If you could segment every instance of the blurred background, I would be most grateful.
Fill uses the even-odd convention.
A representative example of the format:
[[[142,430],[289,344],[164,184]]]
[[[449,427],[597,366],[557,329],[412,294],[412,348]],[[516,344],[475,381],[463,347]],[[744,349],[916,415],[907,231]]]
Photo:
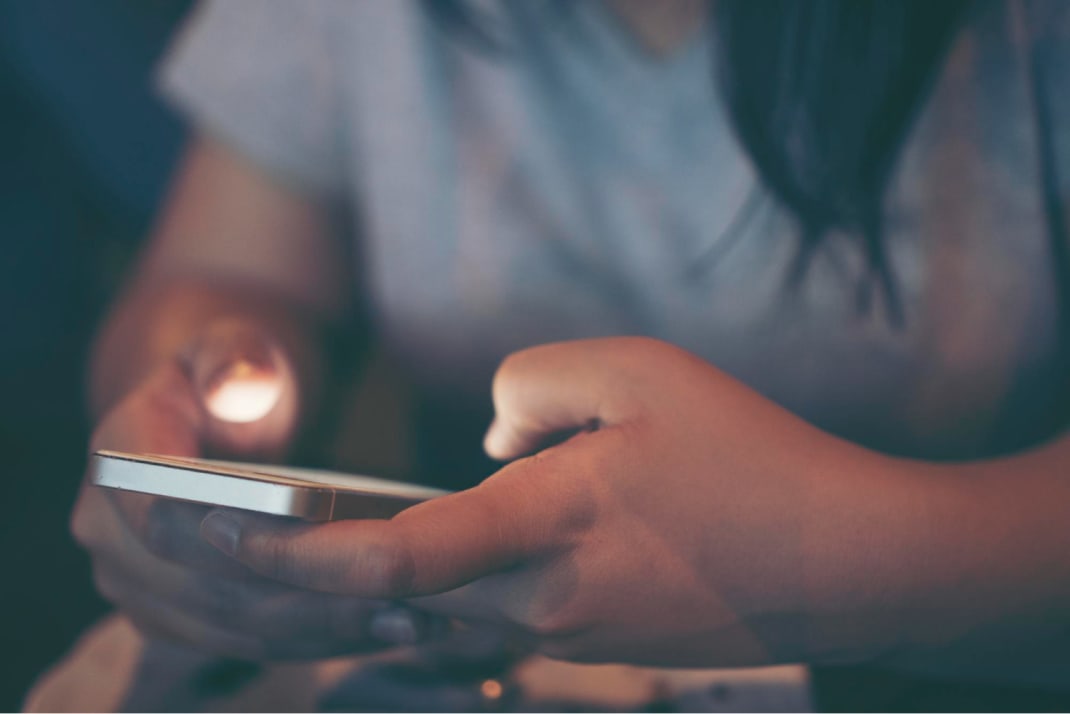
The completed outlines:
[[[151,73],[171,34],[191,3],[184,0],[0,0],[0,302],[0,448],[2,455],[0,538],[0,642],[5,644],[0,669],[0,711],[18,710],[26,690],[43,668],[63,654],[85,625],[105,609],[92,590],[88,562],[69,537],[67,520],[81,476],[88,430],[82,397],[83,364],[91,334],[149,224],[183,138],[180,124],[152,94]]]

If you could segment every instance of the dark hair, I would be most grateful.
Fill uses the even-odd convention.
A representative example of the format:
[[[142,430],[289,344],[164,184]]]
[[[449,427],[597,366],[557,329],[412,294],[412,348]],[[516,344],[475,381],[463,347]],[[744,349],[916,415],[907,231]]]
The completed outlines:
[[[830,231],[841,230],[859,239],[865,252],[869,272],[859,286],[859,307],[868,308],[874,284],[880,287],[891,322],[901,321],[900,307],[882,238],[884,193],[904,139],[971,0],[719,0],[711,6],[720,71],[717,79],[736,133],[757,168],[764,186],[797,218],[801,245],[790,283],[799,281],[815,248]],[[424,7],[436,22],[480,48],[497,48],[493,32],[467,0],[424,0]]]
[[[795,275],[800,277],[814,248],[830,230],[843,230],[862,241],[871,279],[862,281],[859,300],[866,307],[873,284],[881,286],[889,316],[896,323],[901,319],[895,284],[887,263],[883,239],[883,196],[902,144],[970,0],[720,0],[714,10],[721,71],[719,82],[736,132],[754,162],[765,185],[793,214],[799,222],[801,245]]]

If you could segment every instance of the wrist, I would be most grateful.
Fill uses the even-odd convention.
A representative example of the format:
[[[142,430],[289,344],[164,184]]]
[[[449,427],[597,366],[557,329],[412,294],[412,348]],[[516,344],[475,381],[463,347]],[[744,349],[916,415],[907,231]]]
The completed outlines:
[[[1062,475],[1065,454],[1050,447],[1015,457],[940,466],[915,464],[911,470],[940,496],[940,507],[927,524],[927,547],[910,561],[911,587],[904,594],[908,618],[903,618],[900,641],[884,658],[885,664],[958,676],[1014,677],[1036,674],[1057,660],[1065,673],[1066,623],[1070,620],[1067,593],[1070,588],[1070,572],[1065,555],[1070,551],[1070,530],[1066,525],[1066,504],[1070,502],[1070,484]]]
[[[815,564],[808,618],[814,624],[810,662],[828,664],[858,663],[892,657],[904,651],[937,646],[954,639],[962,629],[965,607],[949,612],[947,606],[962,596],[957,584],[964,578],[962,554],[973,526],[966,514],[975,498],[970,495],[972,484],[948,467],[889,457],[852,448],[835,475],[824,477],[828,497],[813,539]]]
[[[870,455],[865,466],[845,480],[836,493],[835,509],[842,519],[823,544],[816,612],[833,615],[816,619],[822,628],[816,639],[822,646],[809,661],[836,663],[878,662],[886,666],[953,675],[999,674],[1020,665],[1058,639],[1060,630],[1054,623],[1067,622],[1065,553],[1070,546],[1064,515],[1070,488],[1035,459],[1023,458],[955,464],[935,464]]]

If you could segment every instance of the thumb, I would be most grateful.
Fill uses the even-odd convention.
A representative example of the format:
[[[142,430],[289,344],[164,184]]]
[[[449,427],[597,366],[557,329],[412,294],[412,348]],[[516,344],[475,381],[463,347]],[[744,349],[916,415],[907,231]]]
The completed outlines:
[[[581,504],[567,502],[567,496],[542,487],[547,481],[550,458],[536,463],[526,460],[511,464],[480,486],[419,504],[388,520],[345,520],[319,524],[295,523],[242,511],[218,510],[209,513],[201,524],[202,537],[262,576],[303,588],[374,599],[399,599],[441,593],[518,564],[559,545],[558,540],[570,538],[573,524],[586,522],[573,513]],[[537,468],[539,473],[524,473]]]
[[[215,449],[227,454],[267,457],[280,457],[295,430],[299,408],[297,382],[294,370],[279,346],[259,328],[242,320],[224,320],[211,323],[184,352],[183,360],[206,417],[206,441]]]
[[[166,361],[153,370],[141,383],[107,411],[94,429],[90,442],[90,451],[111,450],[186,456],[200,456],[205,417],[185,368],[175,361]]]
[[[493,399],[496,415],[484,439],[484,449],[493,459],[510,460],[532,453],[556,438],[577,430],[592,430],[626,420],[629,398],[620,389],[627,376],[621,373],[630,369],[627,350],[632,338],[615,338],[549,344],[514,353],[505,359],[495,375],[493,383]]]

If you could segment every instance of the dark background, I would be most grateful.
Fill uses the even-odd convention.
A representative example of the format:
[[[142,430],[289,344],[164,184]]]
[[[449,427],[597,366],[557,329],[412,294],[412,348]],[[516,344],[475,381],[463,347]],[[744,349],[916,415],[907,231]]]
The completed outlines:
[[[0,0],[0,381],[0,505],[0,644],[0,711],[17,710],[33,679],[68,648],[81,630],[106,609],[92,590],[88,562],[69,537],[67,521],[82,472],[88,429],[82,399],[85,356],[90,336],[128,261],[145,233],[183,136],[179,124],[151,94],[151,70],[188,3],[184,0]]]

